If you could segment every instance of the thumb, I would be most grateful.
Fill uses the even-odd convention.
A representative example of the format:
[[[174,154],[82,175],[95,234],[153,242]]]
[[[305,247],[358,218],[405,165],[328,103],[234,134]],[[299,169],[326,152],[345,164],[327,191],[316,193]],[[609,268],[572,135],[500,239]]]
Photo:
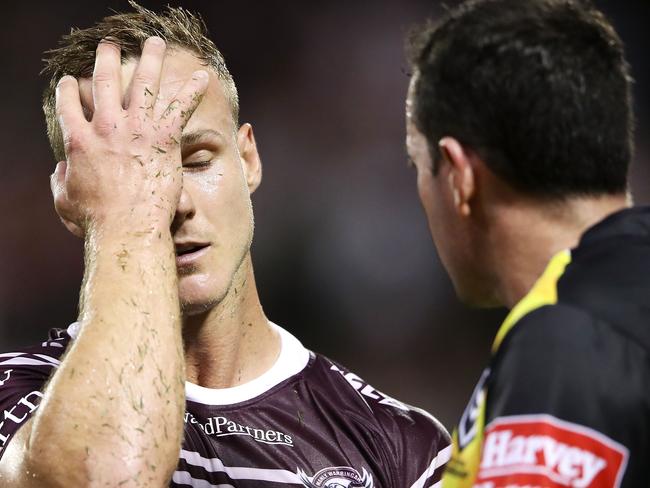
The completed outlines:
[[[81,227],[75,222],[73,217],[74,213],[72,207],[68,201],[65,186],[65,180],[67,165],[66,161],[60,161],[56,166],[54,171],[50,176],[50,186],[53,197],[55,210],[64,226],[74,235],[83,239],[85,233]]]

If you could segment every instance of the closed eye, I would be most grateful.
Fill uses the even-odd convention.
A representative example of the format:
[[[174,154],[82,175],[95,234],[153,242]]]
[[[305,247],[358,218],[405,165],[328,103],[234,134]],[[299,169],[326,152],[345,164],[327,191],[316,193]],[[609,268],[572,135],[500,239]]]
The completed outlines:
[[[207,160],[205,161],[200,161],[184,162],[183,165],[184,170],[194,171],[198,171],[209,168],[211,166],[212,162],[211,160]]]
[[[213,162],[216,160],[218,152],[216,149],[210,149],[203,147],[190,148],[189,151],[187,147],[183,152],[183,167],[185,172],[192,172],[205,170],[211,167]]]

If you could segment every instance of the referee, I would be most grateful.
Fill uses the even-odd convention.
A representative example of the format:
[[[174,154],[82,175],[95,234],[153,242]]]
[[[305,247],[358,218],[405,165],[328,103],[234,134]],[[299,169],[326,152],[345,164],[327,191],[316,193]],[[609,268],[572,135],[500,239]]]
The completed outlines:
[[[443,487],[522,487],[526,486],[637,487],[650,485],[650,208],[632,207],[627,177],[633,154],[633,116],[631,106],[631,80],[621,41],[608,20],[586,0],[482,0],[462,3],[438,23],[421,29],[411,41],[413,75],[406,104],[407,150],[416,170],[418,191],[438,253],[462,301],[485,307],[505,305],[511,310],[494,340],[492,356],[454,433],[452,458],[443,477]]]

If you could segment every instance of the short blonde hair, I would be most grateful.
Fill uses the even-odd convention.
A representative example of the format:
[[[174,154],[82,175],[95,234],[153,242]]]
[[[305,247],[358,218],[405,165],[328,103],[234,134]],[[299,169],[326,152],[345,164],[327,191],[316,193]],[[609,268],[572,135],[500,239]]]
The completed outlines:
[[[148,37],[158,36],[164,39],[170,47],[186,49],[214,70],[222,82],[231,106],[232,116],[237,126],[239,114],[239,103],[237,89],[223,57],[213,42],[209,39],[206,26],[201,17],[182,8],[167,7],[162,13],[156,13],[130,1],[136,12],[120,13],[106,17],[91,27],[83,29],[73,28],[70,33],[62,37],[57,48],[45,52],[45,66],[41,73],[49,77],[49,83],[43,93],[43,108],[46,120],[49,141],[57,161],[65,160],[65,155],[62,134],[56,115],[55,98],[56,85],[62,76],[69,75],[79,78],[92,77],[97,45],[103,39],[109,38],[121,47],[122,61],[139,57],[142,52],[143,43]]]

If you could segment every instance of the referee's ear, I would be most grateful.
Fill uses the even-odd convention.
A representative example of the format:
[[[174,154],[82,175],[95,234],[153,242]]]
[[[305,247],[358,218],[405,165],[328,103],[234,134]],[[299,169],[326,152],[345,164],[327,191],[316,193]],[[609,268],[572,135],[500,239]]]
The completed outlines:
[[[448,181],[448,188],[455,208],[459,215],[465,217],[469,217],[472,212],[472,205],[476,192],[475,171],[472,161],[474,157],[474,153],[463,147],[458,140],[452,137],[443,137],[439,142],[440,153],[443,160],[443,165],[447,165],[446,169]]]

